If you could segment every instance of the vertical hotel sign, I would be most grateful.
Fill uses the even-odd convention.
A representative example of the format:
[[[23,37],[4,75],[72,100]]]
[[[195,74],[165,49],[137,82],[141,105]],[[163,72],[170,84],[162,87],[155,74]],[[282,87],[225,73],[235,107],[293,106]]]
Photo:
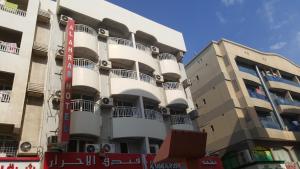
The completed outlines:
[[[61,87],[61,94],[60,111],[59,126],[58,141],[60,144],[64,144],[68,143],[69,140],[70,124],[71,102],[70,104],[71,99],[72,77],[73,70],[74,44],[74,36],[75,22],[73,19],[69,18],[67,22],[66,28],[65,45],[65,55],[63,59],[63,69]]]

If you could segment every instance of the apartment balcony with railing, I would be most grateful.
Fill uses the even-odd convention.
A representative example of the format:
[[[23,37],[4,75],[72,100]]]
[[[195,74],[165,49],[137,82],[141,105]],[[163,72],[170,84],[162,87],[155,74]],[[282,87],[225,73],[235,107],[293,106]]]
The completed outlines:
[[[100,127],[101,129],[102,122],[100,114],[100,105],[95,102],[88,100],[78,99],[74,99],[76,100],[71,100],[71,111],[72,109],[71,117],[71,121],[70,134],[79,134],[96,136],[96,137],[100,136]]]
[[[143,115],[141,110],[138,109],[140,108],[128,106],[115,106],[114,109],[112,116],[112,123],[113,129],[112,136],[115,140],[116,138],[143,137],[149,137],[153,138],[162,139],[165,137],[166,133],[166,127],[164,123],[163,124],[163,119],[160,113],[154,110],[149,109],[145,109],[144,111],[144,115]]]
[[[77,24],[75,25],[74,40],[74,50],[76,55],[81,56],[86,56],[90,59],[94,61],[97,61],[98,59],[98,35],[96,31],[92,28],[86,25],[81,24]]]
[[[265,108],[265,109],[272,110],[272,108],[268,98],[265,93],[261,88],[256,88],[256,89],[251,87],[250,89],[249,85],[247,88],[249,96],[251,97],[249,99],[250,105],[251,106]]]
[[[170,117],[171,127],[172,129],[185,130],[193,130],[193,127],[192,122],[189,116],[187,115],[171,115]]]
[[[161,93],[158,87],[156,86],[155,79],[149,75],[141,73],[137,74],[137,72],[133,70],[119,69],[112,69],[110,73],[111,87],[111,94],[113,95],[117,95],[121,94],[128,95],[141,96],[160,102],[161,100]]]
[[[295,113],[300,114],[300,103],[299,101],[283,98],[281,98],[277,97],[275,101],[276,101],[278,108],[279,109],[281,113]]]
[[[9,55],[19,55],[22,36],[22,32],[20,32],[13,30],[8,29],[4,27],[0,27],[0,53],[4,53],[0,55],[6,54]]]
[[[188,105],[186,96],[185,92],[181,83],[177,82],[166,82],[162,84],[165,91],[167,103],[168,106],[174,106],[187,107],[187,105]]]
[[[75,88],[79,88],[83,89],[92,90],[98,92],[100,91],[100,88],[99,71],[96,63],[88,59],[82,58],[74,58],[73,76],[72,83],[73,87]]]
[[[255,69],[251,67],[242,65],[237,64],[239,65],[237,65],[239,70],[239,75],[241,78],[249,80],[257,83],[260,84],[260,79],[259,79]]]
[[[115,37],[110,37],[108,40],[108,47],[109,59],[112,60],[125,60],[136,61],[143,64],[149,66],[152,70],[156,70],[158,66],[156,60],[153,58],[149,47],[139,43],[136,43],[136,47],[133,46],[133,42],[129,40]]]
[[[298,93],[300,93],[300,84],[298,82],[287,79],[282,78],[278,76],[266,75],[265,77],[267,86],[272,89],[283,89],[291,91]]]
[[[12,14],[23,17],[26,17],[26,11],[28,3],[28,0],[17,1],[13,0],[3,0],[5,1],[1,1],[0,6],[0,12],[4,12]]]
[[[176,56],[173,55],[169,53],[163,53],[159,54],[159,59],[161,71],[161,73],[165,76],[172,78],[179,79],[181,76],[181,72],[177,60]]]

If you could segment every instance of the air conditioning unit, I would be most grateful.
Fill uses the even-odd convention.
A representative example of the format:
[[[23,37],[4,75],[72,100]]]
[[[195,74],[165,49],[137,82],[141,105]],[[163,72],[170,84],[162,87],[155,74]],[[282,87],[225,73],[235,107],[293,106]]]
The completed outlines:
[[[116,150],[115,145],[115,144],[114,144],[105,143],[101,144],[101,151],[105,152],[106,153],[115,153],[115,148]]]
[[[59,22],[60,24],[65,26],[67,23],[67,22],[70,18],[68,16],[62,15],[61,14]]]
[[[161,107],[159,108],[161,113],[164,115],[170,114],[169,110],[170,109],[165,107]]]
[[[113,98],[105,97],[104,96],[101,100],[101,107],[113,107]]]
[[[185,79],[182,83],[184,88],[186,88],[192,85],[192,83],[191,79]]]
[[[47,139],[47,144],[48,146],[55,145],[58,143],[58,139],[57,136],[49,136]]]
[[[239,163],[242,165],[252,163],[250,162],[254,162],[253,161],[250,154],[249,150],[247,149],[248,150],[244,150],[237,153]]]
[[[156,74],[154,76],[156,80],[156,82],[161,83],[165,82],[164,81],[164,79],[162,75]]]
[[[159,54],[159,48],[154,46],[149,47],[151,48],[152,55],[153,54]]]
[[[107,38],[109,35],[109,31],[105,29],[101,28],[98,29],[98,34],[100,37]]]
[[[58,49],[56,53],[56,59],[63,59],[64,55],[64,51],[65,53],[64,49]]]
[[[112,68],[112,65],[110,61],[106,60],[100,60],[99,67],[100,65],[100,69],[108,70]]]
[[[100,145],[98,144],[86,144],[85,147],[85,152],[92,153],[96,153],[100,152]]]

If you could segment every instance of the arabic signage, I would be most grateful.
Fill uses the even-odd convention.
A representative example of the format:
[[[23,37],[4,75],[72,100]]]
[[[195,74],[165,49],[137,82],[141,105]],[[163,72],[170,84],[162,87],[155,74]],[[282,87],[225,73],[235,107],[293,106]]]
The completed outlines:
[[[71,98],[72,76],[73,71],[74,41],[74,33],[75,21],[69,18],[67,24],[66,29],[65,50],[65,56],[63,60],[63,70],[61,86],[61,95],[60,110],[59,127],[58,142],[62,144],[66,144],[69,140],[70,120],[71,107],[70,102]]]
[[[17,158],[9,158],[3,157],[5,158],[0,158],[0,169],[40,169],[40,163],[39,158],[34,158],[36,157],[30,158],[21,158],[23,157]]]
[[[84,169],[88,167],[90,169],[127,169],[125,168],[132,169],[181,169],[181,165],[177,163],[163,163],[155,164],[153,163],[154,155],[134,154],[127,154],[109,153],[105,155],[106,156],[101,158],[98,154],[92,153],[56,153],[46,152],[43,165],[45,169]]]

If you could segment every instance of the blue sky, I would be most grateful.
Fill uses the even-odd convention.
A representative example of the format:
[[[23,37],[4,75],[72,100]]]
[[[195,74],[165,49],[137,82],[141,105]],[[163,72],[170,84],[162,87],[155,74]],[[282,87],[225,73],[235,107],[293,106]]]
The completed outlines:
[[[217,40],[224,38],[231,40],[262,51],[278,53],[288,58],[300,66],[300,0],[146,0],[108,0],[111,2],[152,20],[177,30],[183,33],[188,52],[185,54],[184,63],[188,62],[212,40]]]

